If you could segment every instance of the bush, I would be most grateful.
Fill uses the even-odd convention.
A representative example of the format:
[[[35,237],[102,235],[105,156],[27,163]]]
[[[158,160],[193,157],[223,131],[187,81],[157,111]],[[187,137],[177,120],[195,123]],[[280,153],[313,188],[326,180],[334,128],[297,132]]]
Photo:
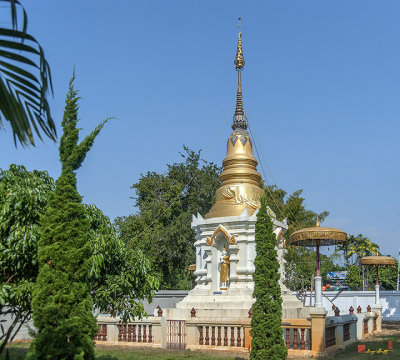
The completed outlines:
[[[283,333],[281,328],[282,312],[282,306],[281,289],[278,281],[280,277],[279,270],[279,264],[277,258],[277,253],[275,249],[276,237],[273,231],[273,224],[268,214],[265,201],[263,199],[261,208],[258,213],[255,231],[256,245],[255,271],[253,275],[254,283],[254,289],[253,296],[256,300],[252,308],[253,312],[251,324],[252,348],[251,347],[250,359],[255,360],[264,360],[268,359],[275,360],[286,359],[288,353],[283,340]]]

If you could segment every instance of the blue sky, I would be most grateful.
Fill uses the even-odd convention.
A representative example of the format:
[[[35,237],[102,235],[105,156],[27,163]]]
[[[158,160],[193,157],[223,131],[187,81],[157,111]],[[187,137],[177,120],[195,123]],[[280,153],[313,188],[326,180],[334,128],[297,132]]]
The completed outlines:
[[[290,193],[303,188],[307,206],[316,211],[328,210],[331,214],[324,224],[342,229],[351,234],[361,233],[380,245],[383,252],[396,257],[400,246],[399,144],[400,94],[400,3],[396,1],[229,1],[76,1],[25,0],[24,4],[29,16],[28,30],[42,45],[52,70],[54,89],[51,107],[59,132],[67,86],[75,64],[77,74],[76,87],[81,91],[80,113],[82,134],[86,134],[107,116],[116,116],[105,127],[78,173],[78,187],[86,203],[94,203],[113,219],[134,212],[131,186],[146,171],[165,171],[166,164],[181,160],[180,153],[183,143],[193,149],[202,149],[206,159],[220,164],[225,155],[225,146],[235,105],[236,75],[233,64],[237,38],[237,17],[242,16],[243,43],[246,68],[242,76],[245,111],[274,179],[267,174],[269,183],[275,183]],[[60,174],[57,146],[49,141],[30,149],[14,148],[10,129],[0,132],[0,168],[6,169],[10,163],[24,164],[28,169],[46,169],[54,178]]]

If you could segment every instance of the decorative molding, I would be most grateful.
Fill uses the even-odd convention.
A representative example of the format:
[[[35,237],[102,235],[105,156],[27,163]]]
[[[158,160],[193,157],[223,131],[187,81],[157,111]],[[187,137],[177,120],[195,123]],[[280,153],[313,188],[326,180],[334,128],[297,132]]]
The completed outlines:
[[[212,246],[214,242],[214,240],[219,233],[223,233],[228,240],[228,242],[230,245],[234,245],[236,244],[236,240],[235,235],[231,235],[227,229],[221,224],[220,224],[216,230],[214,232],[211,237],[207,237],[206,240],[206,245],[208,246]]]

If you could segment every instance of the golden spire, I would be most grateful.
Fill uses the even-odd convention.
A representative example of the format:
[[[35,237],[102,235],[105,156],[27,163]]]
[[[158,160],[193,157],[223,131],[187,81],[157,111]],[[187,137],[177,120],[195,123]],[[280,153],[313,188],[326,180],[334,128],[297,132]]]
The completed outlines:
[[[238,43],[237,47],[236,58],[234,62],[235,66],[235,69],[240,70],[242,70],[243,69],[245,64],[242,47],[242,36],[241,31],[239,31],[238,38]]]
[[[245,63],[243,54],[242,45],[242,36],[241,31],[239,31],[238,38],[238,42],[236,56],[234,63],[236,69],[238,73],[238,79],[237,94],[236,107],[232,127],[233,130],[240,129],[246,130],[248,126],[247,125],[247,120],[244,112],[243,105],[242,93],[241,78],[241,72],[244,68]],[[239,16],[239,22],[241,19]],[[239,29],[240,27],[240,21],[239,23]]]
[[[227,154],[223,162],[223,171],[220,176],[221,185],[216,192],[216,202],[210,210],[205,216],[206,219],[210,218],[230,216],[239,216],[247,209],[247,214],[251,216],[260,205],[260,199],[264,195],[264,191],[260,186],[261,176],[257,170],[258,163],[253,154],[252,143],[249,133],[247,131],[247,120],[243,108],[241,81],[241,72],[244,67],[244,60],[242,48],[241,33],[239,30],[237,51],[235,62],[235,67],[238,72],[238,83],[236,109],[233,119],[232,132],[228,140],[227,147]]]

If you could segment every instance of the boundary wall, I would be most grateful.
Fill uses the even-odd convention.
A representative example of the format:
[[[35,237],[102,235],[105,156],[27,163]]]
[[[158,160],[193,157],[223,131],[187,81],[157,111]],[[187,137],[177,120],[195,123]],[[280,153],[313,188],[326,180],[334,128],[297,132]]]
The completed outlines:
[[[364,312],[367,309],[368,305],[373,306],[375,303],[375,291],[324,291],[322,297],[322,305],[328,312],[328,316],[335,316],[334,312],[332,309],[332,303],[339,308],[342,314],[346,314],[351,306],[356,309],[360,306]],[[382,321],[400,321],[400,291],[380,291],[380,305],[382,305]],[[305,305],[310,307],[310,294],[311,296],[311,305],[314,305],[314,293],[308,292],[305,295]],[[294,293],[298,298],[302,298],[304,296],[295,292]]]

